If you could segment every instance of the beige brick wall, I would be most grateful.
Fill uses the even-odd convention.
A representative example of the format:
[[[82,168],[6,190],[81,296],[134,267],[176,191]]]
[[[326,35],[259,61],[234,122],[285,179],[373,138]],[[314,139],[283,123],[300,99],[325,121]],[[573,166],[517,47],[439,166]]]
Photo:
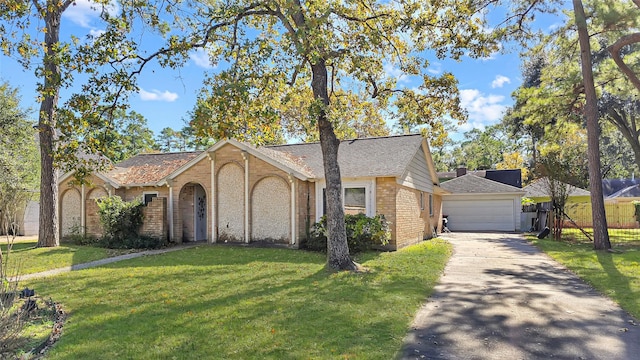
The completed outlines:
[[[396,192],[397,186],[396,179],[392,177],[386,178],[376,178],[376,215],[383,215],[389,223],[391,234],[391,239],[388,246],[391,248],[396,248],[397,229],[396,208]]]
[[[85,235],[94,238],[98,238],[102,236],[103,230],[100,222],[99,209],[97,202],[98,199],[109,196],[107,190],[100,186],[89,190],[87,197],[86,195],[85,216]]]
[[[296,204],[296,216],[297,218],[296,225],[298,237],[298,244],[302,239],[306,239],[308,232],[315,221],[316,216],[315,213],[316,206],[315,191],[315,184],[307,181],[297,180],[296,191],[297,189]]]
[[[398,185],[396,196],[396,215],[397,227],[396,248],[399,249],[406,246],[420,242],[424,239],[425,222],[424,214],[428,215],[428,200],[426,192],[424,198],[425,212],[422,211],[420,205],[420,191]]]
[[[167,204],[167,197],[156,197],[149,203],[143,209],[144,222],[140,230],[140,235],[166,240],[168,235]]]
[[[442,196],[433,194],[433,214],[430,218],[430,223],[431,225],[428,230],[431,237],[435,235],[430,232],[432,228],[436,229],[438,233],[442,232]],[[428,212],[426,215],[429,216]]]

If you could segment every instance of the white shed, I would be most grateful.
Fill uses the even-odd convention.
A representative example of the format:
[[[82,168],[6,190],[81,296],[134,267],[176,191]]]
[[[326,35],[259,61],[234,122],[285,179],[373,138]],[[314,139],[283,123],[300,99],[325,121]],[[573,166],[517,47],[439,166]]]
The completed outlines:
[[[442,183],[441,187],[450,193],[443,196],[443,216],[447,216],[448,222],[447,226],[452,231],[520,231],[521,198],[524,194],[522,189],[484,178],[469,174]]]

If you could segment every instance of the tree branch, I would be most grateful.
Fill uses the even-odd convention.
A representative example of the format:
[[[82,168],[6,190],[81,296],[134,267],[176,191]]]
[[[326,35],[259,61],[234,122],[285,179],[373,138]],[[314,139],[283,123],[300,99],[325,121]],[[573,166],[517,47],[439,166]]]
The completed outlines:
[[[621,51],[623,47],[634,44],[640,43],[640,33],[635,33],[633,34],[625,35],[619,39],[613,44],[607,48],[613,59],[616,64],[620,69],[629,79],[632,83],[636,89],[640,90],[640,80],[630,67],[626,64],[622,58]],[[640,0],[633,0],[636,4],[640,3]]]

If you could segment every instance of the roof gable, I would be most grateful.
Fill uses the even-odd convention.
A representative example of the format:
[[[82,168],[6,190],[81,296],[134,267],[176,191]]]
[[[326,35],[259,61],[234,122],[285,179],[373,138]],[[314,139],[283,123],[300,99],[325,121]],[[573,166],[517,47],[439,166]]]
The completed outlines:
[[[454,194],[459,194],[463,193],[468,194],[486,194],[509,193],[523,193],[522,189],[495,181],[484,178],[471,174],[467,174],[442,183],[440,187]]]

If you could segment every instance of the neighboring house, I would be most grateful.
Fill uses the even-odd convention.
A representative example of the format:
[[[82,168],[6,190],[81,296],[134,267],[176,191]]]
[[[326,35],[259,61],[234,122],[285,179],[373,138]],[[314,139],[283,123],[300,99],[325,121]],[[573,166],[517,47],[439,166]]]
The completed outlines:
[[[524,196],[532,200],[536,203],[545,203],[551,201],[551,196],[549,188],[549,179],[545,177],[536,180],[523,188],[525,192]],[[581,203],[590,202],[590,192],[584,189],[579,188],[569,184],[563,183],[562,184],[567,190],[568,197],[567,202],[570,203]]]
[[[551,197],[549,183],[547,176],[534,181],[523,188],[526,197],[534,201],[536,207],[531,212],[523,213],[523,229],[527,228],[537,231],[541,230],[548,225],[548,215],[551,210]],[[585,225],[585,218],[590,218],[591,214],[591,199],[590,192],[584,189],[562,182],[560,186],[564,186],[568,194],[565,212],[576,224]],[[574,226],[571,222],[568,226]]]
[[[450,193],[443,195],[443,215],[447,216],[448,222],[447,227],[453,231],[520,231],[521,197],[525,194],[520,188],[471,174],[466,174],[442,183],[441,187]]]
[[[522,187],[522,180],[521,169],[509,169],[497,170],[493,169],[485,170],[468,170],[464,167],[459,167],[456,171],[448,172],[438,172],[438,176],[441,183],[464,175],[469,174],[495,181],[505,184],[520,188]]]
[[[320,219],[324,212],[324,195],[325,181],[320,143],[258,147],[232,140],[223,140],[203,152],[152,154],[139,155],[115,165],[110,171],[92,174],[88,180],[91,185],[74,185],[72,173],[66,174],[60,181],[60,227],[63,237],[79,227],[89,236],[99,236],[101,232],[95,199],[109,195],[118,195],[128,201],[141,197],[146,205],[142,234],[165,237],[174,242],[205,240],[212,242],[243,242],[264,241],[286,244],[297,247],[306,236],[311,225]],[[430,238],[441,223],[441,197],[445,192],[440,188],[427,142],[421,135],[403,135],[342,141],[339,148],[339,160],[343,185],[343,199],[347,213],[364,213],[370,217],[381,213],[390,223],[392,239],[388,247],[395,249]]]
[[[605,197],[605,201],[609,203],[618,203],[640,201],[640,179],[603,179],[603,196]]]

